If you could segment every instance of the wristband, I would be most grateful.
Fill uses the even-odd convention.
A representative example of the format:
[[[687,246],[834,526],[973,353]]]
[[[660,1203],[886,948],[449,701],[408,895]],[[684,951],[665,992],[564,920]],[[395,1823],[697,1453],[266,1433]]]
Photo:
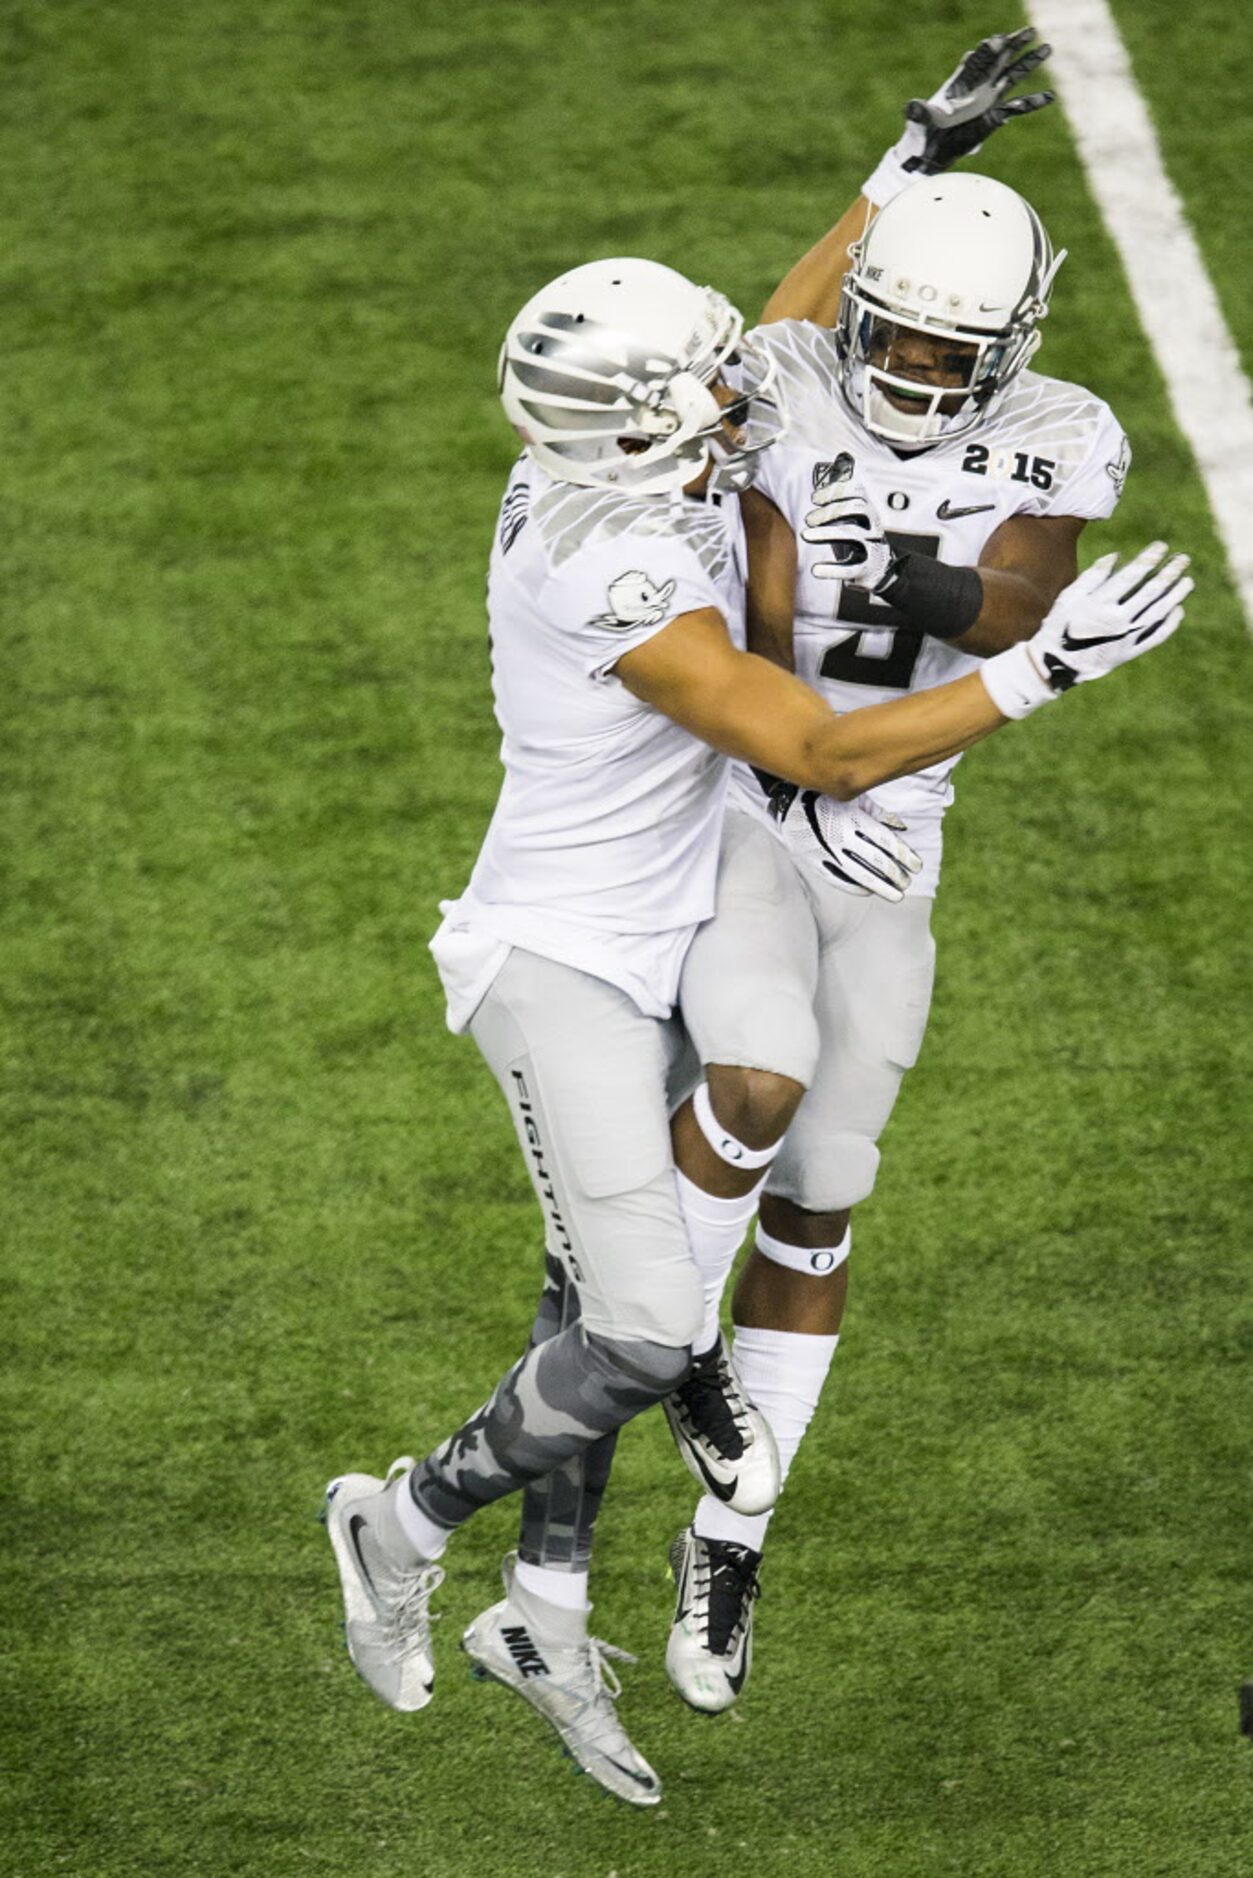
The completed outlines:
[[[895,556],[888,572],[874,589],[875,595],[904,615],[910,626],[933,637],[951,641],[974,624],[983,606],[983,584],[977,569],[946,564],[931,556],[908,552]]]
[[[1019,721],[1059,695],[1040,674],[1029,652],[1027,642],[1021,642],[985,660],[980,668],[979,674],[994,706],[1006,718]]]
[[[876,209],[880,209],[925,174],[919,152],[920,139],[915,126],[910,124],[897,142],[885,153],[872,173],[862,185],[861,193]]]

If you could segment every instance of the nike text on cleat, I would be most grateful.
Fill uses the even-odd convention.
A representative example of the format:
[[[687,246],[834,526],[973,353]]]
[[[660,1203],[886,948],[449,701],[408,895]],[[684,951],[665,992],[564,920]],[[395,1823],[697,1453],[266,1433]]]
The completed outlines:
[[[679,1452],[696,1480],[725,1505],[749,1516],[769,1510],[777,1499],[781,1483],[777,1449],[767,1421],[745,1395],[734,1368],[725,1338],[721,1336],[711,1352],[697,1360],[686,1382],[663,1401],[663,1406]]]
[[[679,1534],[670,1549],[669,1561],[676,1588],[676,1608],[666,1652],[666,1673],[685,1703],[702,1713],[716,1713],[728,1708],[736,1701],[751,1669],[753,1606],[759,1594],[760,1553],[734,1543],[703,1538],[690,1528]]]
[[[461,1641],[477,1679],[489,1678],[516,1692],[549,1723],[578,1767],[614,1796],[634,1806],[655,1806],[661,1798],[661,1784],[655,1772],[634,1748],[620,1722],[615,1705],[621,1689],[609,1659],[634,1663],[635,1656],[586,1635],[584,1615],[550,1606],[514,1584],[514,1554],[503,1563],[506,1598],[482,1613],[466,1630]]]
[[[434,1681],[429,1602],[445,1576],[440,1566],[417,1555],[400,1526],[393,1504],[396,1478],[414,1465],[407,1456],[394,1462],[385,1479],[363,1474],[347,1474],[330,1481],[326,1491],[326,1524],[340,1575],[345,1611],[345,1634],[350,1658],[363,1679],[380,1698],[398,1711],[416,1711],[430,1702]]]

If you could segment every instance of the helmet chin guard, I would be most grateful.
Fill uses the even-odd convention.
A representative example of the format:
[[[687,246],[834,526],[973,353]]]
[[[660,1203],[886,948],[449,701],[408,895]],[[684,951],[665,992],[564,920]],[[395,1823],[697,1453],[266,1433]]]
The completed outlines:
[[[746,473],[737,487],[752,481],[752,456],[783,429],[771,395],[774,366],[742,339],[742,316],[722,295],[650,260],[616,259],[588,264],[558,278],[529,301],[510,327],[500,354],[500,392],[506,413],[533,458],[556,480],[646,495],[680,490],[714,461],[714,475]],[[712,389],[729,362],[746,363],[748,384],[728,412]]]
[[[918,450],[966,434],[983,422],[998,398],[1036,352],[1054,278],[1066,254],[1055,256],[1040,218],[1019,195],[989,177],[966,173],[921,179],[887,205],[853,249],[842,292],[836,330],[839,382],[847,402],[868,430],[901,451]],[[901,333],[924,336],[968,351],[961,381],[942,385],[892,366],[892,350]]]

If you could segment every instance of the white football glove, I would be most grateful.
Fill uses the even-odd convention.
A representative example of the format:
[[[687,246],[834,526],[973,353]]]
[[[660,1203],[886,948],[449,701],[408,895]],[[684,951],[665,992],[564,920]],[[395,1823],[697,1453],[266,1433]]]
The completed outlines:
[[[842,802],[809,789],[797,792],[777,822],[788,849],[800,863],[818,869],[843,890],[856,895],[873,894],[890,902],[899,902],[922,865],[921,858],[898,834],[907,825],[863,796],[856,802]]]
[[[800,538],[807,544],[827,548],[832,558],[810,562],[810,570],[817,578],[838,580],[873,593],[888,576],[895,560],[895,552],[885,538],[885,525],[876,504],[866,491],[852,480],[853,459],[845,453],[836,459],[835,471],[844,471],[815,490],[812,509],[806,515]]]
[[[1190,559],[1186,554],[1170,555],[1165,543],[1154,542],[1121,568],[1116,553],[1101,557],[1061,593],[1033,638],[985,661],[980,671],[992,699],[1004,716],[1021,717],[1077,684],[1095,680],[1168,640],[1184,618],[1184,602],[1196,583],[1184,575]]]
[[[1196,583],[1185,575],[1190,556],[1181,553],[1169,557],[1166,543],[1155,542],[1120,569],[1116,553],[1103,556],[1064,590],[1030,642],[1032,655],[1055,692],[1096,679],[1137,657],[1153,643],[1163,643],[1183,620],[1183,603]]]
[[[879,208],[920,177],[937,174],[979,149],[988,136],[1014,116],[1033,113],[1055,100],[1050,90],[1002,102],[1004,96],[1048,58],[1052,48],[1046,43],[1027,49],[1036,35],[1031,26],[1016,32],[991,36],[965,55],[953,73],[929,99],[912,99],[905,107],[906,129],[863,187],[862,194]]]

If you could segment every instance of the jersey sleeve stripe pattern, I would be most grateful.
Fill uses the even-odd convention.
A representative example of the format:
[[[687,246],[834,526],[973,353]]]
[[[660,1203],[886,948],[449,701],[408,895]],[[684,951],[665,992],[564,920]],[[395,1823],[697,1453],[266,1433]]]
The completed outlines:
[[[628,535],[672,541],[677,537],[694,551],[710,579],[718,583],[727,577],[731,563],[730,538],[717,509],[692,501],[674,504],[667,498],[624,499],[619,493],[604,494],[571,485],[554,484],[534,503],[533,519],[555,570],[581,549],[609,544]]]

